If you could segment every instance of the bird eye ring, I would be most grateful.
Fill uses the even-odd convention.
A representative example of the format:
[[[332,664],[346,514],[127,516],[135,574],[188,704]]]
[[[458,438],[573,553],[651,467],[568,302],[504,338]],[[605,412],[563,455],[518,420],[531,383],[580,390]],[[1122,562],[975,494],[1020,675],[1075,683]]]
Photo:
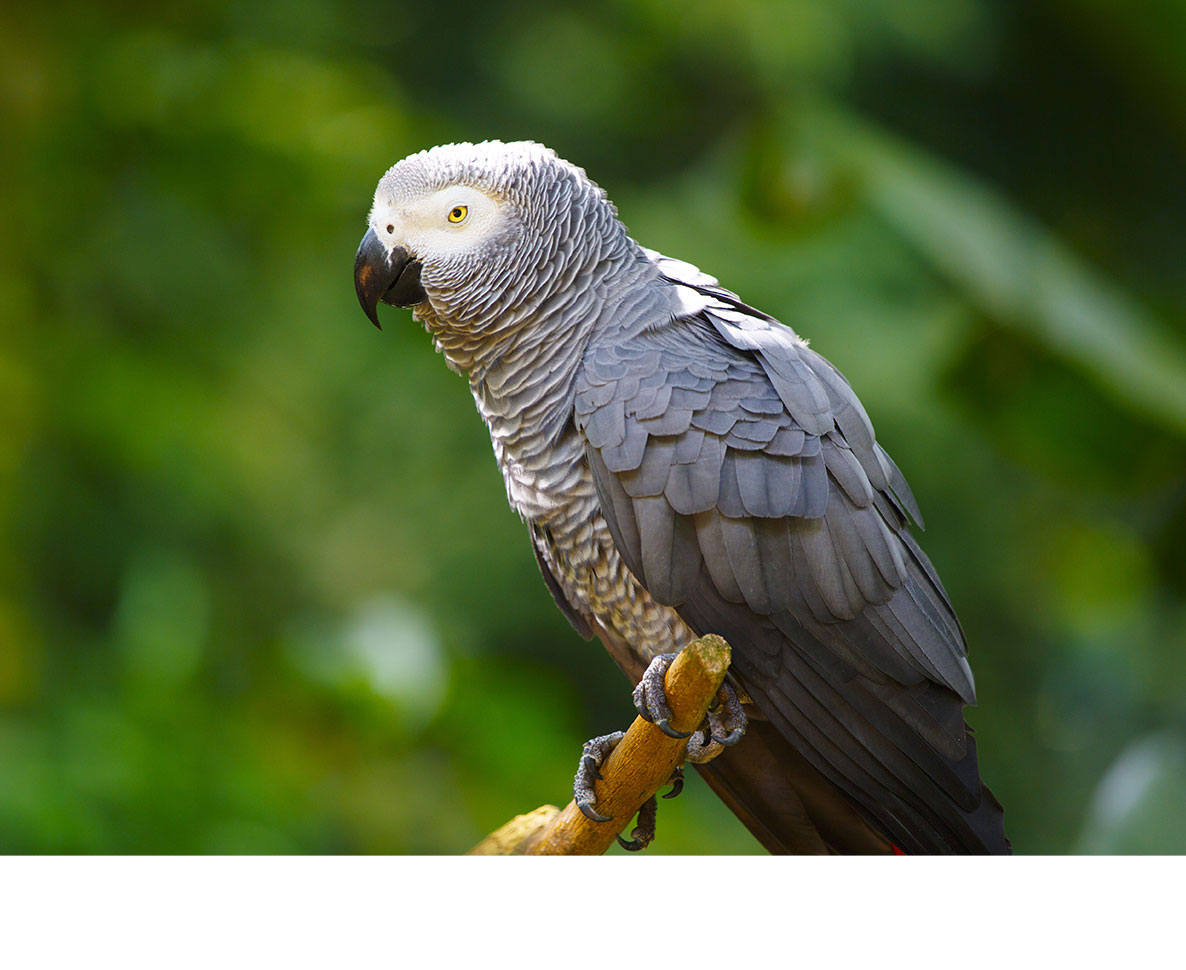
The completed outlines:
[[[448,221],[451,223],[459,223],[465,220],[468,213],[468,207],[463,205],[457,205],[452,208],[448,214]]]

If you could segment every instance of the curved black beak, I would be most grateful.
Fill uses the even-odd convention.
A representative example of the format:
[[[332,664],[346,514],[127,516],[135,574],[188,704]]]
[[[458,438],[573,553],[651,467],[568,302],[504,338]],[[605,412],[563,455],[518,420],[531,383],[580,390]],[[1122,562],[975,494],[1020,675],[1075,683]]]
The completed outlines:
[[[413,307],[425,301],[427,296],[420,283],[421,262],[411,258],[404,248],[397,246],[389,251],[372,229],[365,234],[360,244],[355,261],[354,276],[357,296],[364,311],[377,328],[381,329],[376,307],[380,301],[399,307]]]

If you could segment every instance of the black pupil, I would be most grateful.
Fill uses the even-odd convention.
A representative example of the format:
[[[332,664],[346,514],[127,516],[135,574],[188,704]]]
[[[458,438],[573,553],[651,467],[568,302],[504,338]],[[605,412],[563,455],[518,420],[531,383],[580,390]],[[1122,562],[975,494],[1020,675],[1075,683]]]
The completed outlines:
[[[458,219],[461,218],[462,210],[458,207],[453,210],[453,216]]]

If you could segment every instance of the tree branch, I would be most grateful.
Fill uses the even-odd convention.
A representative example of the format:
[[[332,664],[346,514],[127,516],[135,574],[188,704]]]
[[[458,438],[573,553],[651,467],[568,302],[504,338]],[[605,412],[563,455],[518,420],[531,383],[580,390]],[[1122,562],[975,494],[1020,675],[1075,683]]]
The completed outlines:
[[[595,783],[596,809],[600,814],[613,816],[609,822],[599,823],[587,819],[572,801],[562,810],[547,805],[510,821],[477,845],[469,854],[484,855],[510,855],[603,854],[644,803],[666,784],[686,756],[687,739],[673,739],[639,716],[601,766],[602,780]],[[666,695],[673,713],[669,724],[678,731],[692,732],[699,727],[723,682],[732,656],[728,644],[719,636],[707,635],[686,646],[669,668],[665,680]]]

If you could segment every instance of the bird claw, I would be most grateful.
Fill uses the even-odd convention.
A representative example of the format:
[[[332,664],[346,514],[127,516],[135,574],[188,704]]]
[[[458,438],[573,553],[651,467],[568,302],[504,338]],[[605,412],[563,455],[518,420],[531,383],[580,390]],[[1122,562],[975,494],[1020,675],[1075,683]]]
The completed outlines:
[[[721,686],[716,698],[717,702],[707,715],[712,731],[712,739],[725,746],[732,746],[740,741],[748,725],[748,719],[741,702],[737,689],[726,680]]]
[[[594,807],[596,800],[593,781],[602,779],[600,766],[608,755],[624,736],[624,732],[619,731],[591,739],[585,743],[574,782],[573,794],[575,803],[584,816],[594,822],[601,823],[612,821],[612,816],[601,815]],[[653,796],[639,809],[636,826],[631,832],[631,840],[623,839],[621,835],[616,836],[618,842],[628,851],[634,852],[644,850],[655,837],[657,813],[657,799]],[[670,779],[671,789],[663,798],[673,798],[681,793],[684,783],[682,767],[676,767]]]
[[[657,799],[653,796],[638,809],[637,824],[631,832],[631,840],[626,840],[620,835],[615,836],[618,842],[626,851],[636,852],[645,849],[653,840],[655,836],[657,813]]]
[[[655,839],[657,816],[657,798],[653,796],[639,808],[636,827],[631,832],[631,840],[626,840],[620,835],[616,836],[618,842],[626,851],[637,852],[646,848]],[[673,789],[662,796],[664,799],[677,797],[682,791],[684,784],[684,776],[682,768],[677,765],[669,781]]]
[[[606,757],[624,736],[624,732],[620,731],[591,739],[585,743],[574,780],[573,793],[574,801],[581,812],[593,822],[608,822],[613,817],[601,815],[593,807],[596,802],[594,782],[603,778],[599,768]]]
[[[727,747],[736,744],[744,734],[748,719],[742,707],[737,690],[726,681],[716,696],[700,729],[704,735],[703,741],[692,740],[689,744],[689,759],[695,763],[710,760]],[[652,659],[633,693],[635,706],[640,716],[657,727],[666,735],[679,740],[692,737],[695,732],[679,732],[670,725],[672,712],[666,698],[665,679],[667,671],[677,654],[661,654]]]
[[[664,718],[654,723],[663,733],[672,738],[679,740],[690,737],[692,732],[680,732],[671,727],[667,718]]]
[[[607,822],[612,820],[612,816],[604,816],[597,812],[591,807],[591,803],[586,800],[578,800],[576,803],[578,808],[586,818],[594,822],[601,823]]]
[[[666,699],[665,678],[667,671],[678,654],[672,653],[655,656],[650,662],[634,690],[632,695],[636,709],[640,717],[653,724],[670,737],[680,739],[690,736],[672,729],[669,723],[673,713]]]
[[[744,735],[748,721],[737,691],[727,680],[722,686],[697,734],[690,740],[686,758],[693,763],[703,764],[719,756],[726,748],[739,742]]]
[[[580,767],[586,772],[588,776],[595,780],[603,780],[603,776],[599,769],[599,763],[595,758],[586,754],[581,757]]]
[[[634,703],[640,716],[660,729],[665,734],[678,740],[689,739],[685,758],[694,763],[704,763],[718,756],[726,747],[737,743],[744,734],[748,720],[736,689],[727,682],[723,684],[701,726],[694,732],[679,732],[670,725],[672,711],[667,701],[664,686],[666,672],[678,654],[664,654],[652,659],[633,693]],[[579,810],[592,821],[602,823],[612,819],[596,811],[595,782],[602,779],[600,768],[607,756],[625,735],[620,731],[588,740],[584,746],[573,788],[574,800]],[[627,839],[617,834],[616,840],[627,851],[636,852],[644,849],[654,840],[657,814],[657,799],[653,795],[638,811],[637,823]],[[674,798],[680,794],[685,783],[682,768],[677,767],[670,778],[671,790],[661,797]]]
[[[745,727],[739,727],[733,729],[729,734],[724,737],[719,737],[715,734],[711,735],[712,741],[726,747],[731,746],[739,742],[744,735],[745,731]]]

